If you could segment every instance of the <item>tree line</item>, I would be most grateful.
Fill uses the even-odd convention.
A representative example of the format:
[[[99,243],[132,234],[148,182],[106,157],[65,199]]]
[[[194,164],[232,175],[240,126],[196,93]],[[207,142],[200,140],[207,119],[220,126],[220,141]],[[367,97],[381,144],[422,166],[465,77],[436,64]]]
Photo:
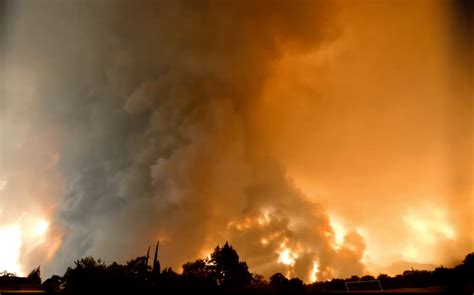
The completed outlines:
[[[403,288],[424,288],[434,286],[439,286],[443,290],[451,292],[472,294],[474,290],[474,253],[468,254],[460,265],[451,268],[439,267],[432,271],[424,270],[409,270],[393,277],[386,274],[381,274],[376,277],[366,275],[362,277],[354,276],[344,279],[335,279],[305,284],[300,278],[288,278],[281,273],[276,273],[267,280],[261,275],[249,272],[247,262],[241,261],[236,250],[226,242],[222,247],[218,245],[211,254],[209,258],[201,259],[184,264],[182,273],[175,272],[172,268],[158,269],[148,266],[148,255],[135,258],[122,265],[115,262],[108,265],[103,260],[90,257],[85,257],[74,262],[74,266],[68,268],[63,276],[54,275],[41,283],[40,268],[34,269],[27,277],[28,282],[39,284],[44,291],[51,294],[82,294],[94,292],[149,292],[198,290],[207,292],[272,293],[284,292],[299,293],[317,293],[346,291],[346,282],[361,282],[378,280],[384,290]],[[14,276],[4,273],[0,278],[0,285],[5,278]],[[360,284],[359,290],[373,286]]]

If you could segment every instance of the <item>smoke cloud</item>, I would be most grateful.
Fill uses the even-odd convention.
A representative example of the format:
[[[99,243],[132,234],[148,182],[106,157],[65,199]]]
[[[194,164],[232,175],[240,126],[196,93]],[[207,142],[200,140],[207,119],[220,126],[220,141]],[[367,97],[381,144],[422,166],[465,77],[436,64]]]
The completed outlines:
[[[229,240],[253,271],[269,276],[277,271],[308,281],[390,270],[373,259],[386,264],[402,260],[421,263],[448,263],[462,257],[474,245],[465,224],[473,224],[472,210],[446,201],[456,193],[472,204],[472,177],[457,185],[437,186],[456,173],[464,174],[471,167],[454,165],[448,177],[443,172],[451,152],[444,150],[445,113],[441,111],[447,100],[433,84],[447,79],[432,70],[447,67],[443,41],[434,41],[436,33],[443,32],[443,23],[418,24],[417,18],[426,19],[439,12],[435,5],[422,14],[426,7],[405,5],[410,13],[404,18],[394,7],[320,1],[177,1],[101,2],[26,1],[4,2],[7,28],[0,32],[2,55],[1,141],[0,179],[6,184],[0,189],[3,214],[0,225],[16,221],[20,215],[39,216],[51,221],[44,244],[34,245],[25,237],[19,259],[25,271],[41,263],[47,274],[62,273],[73,260],[87,255],[121,261],[143,254],[147,246],[160,239],[161,263],[179,270],[182,263],[207,255],[216,244]],[[472,127],[451,147],[464,150],[472,136]],[[421,220],[429,220],[420,226],[430,244],[416,244]],[[430,257],[421,258],[420,248],[431,248]],[[399,37],[400,49],[390,48],[396,42],[386,35]],[[393,28],[369,24],[367,18],[378,24],[392,23]],[[458,95],[460,104],[467,102],[465,90]],[[407,82],[413,79],[420,81],[408,91]],[[416,22],[419,30],[413,34],[411,22]],[[459,208],[459,222],[451,214]],[[394,249],[382,253],[391,242]],[[440,258],[448,252],[454,256]],[[425,55],[430,61],[418,60]]]

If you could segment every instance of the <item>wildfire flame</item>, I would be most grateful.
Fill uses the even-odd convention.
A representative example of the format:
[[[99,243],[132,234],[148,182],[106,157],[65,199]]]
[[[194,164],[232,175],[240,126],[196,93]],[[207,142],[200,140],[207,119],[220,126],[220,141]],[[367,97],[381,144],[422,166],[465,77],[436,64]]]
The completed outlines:
[[[282,264],[293,266],[295,264],[297,257],[298,259],[298,254],[294,252],[290,249],[283,246],[281,247],[283,248],[279,253],[279,257],[278,262]]]
[[[332,216],[330,218],[330,224],[334,232],[334,244],[333,246],[335,250],[340,249],[344,242],[344,238],[346,234],[346,231],[341,222],[336,217]]]
[[[22,269],[19,263],[20,255],[20,250],[22,245],[21,232],[20,226],[17,224],[15,225],[11,225],[0,227],[0,269],[15,273],[20,274],[22,273]]]
[[[314,261],[313,264],[313,268],[311,273],[310,280],[313,282],[317,281],[317,275],[319,271],[319,263],[316,261]]]
[[[0,271],[7,271],[19,275],[25,275],[25,268],[22,264],[22,254],[24,250],[33,251],[38,247],[43,245],[48,241],[47,236],[50,223],[44,218],[31,217],[24,220],[21,219],[15,223],[3,226],[0,227]],[[50,257],[49,253],[47,256]]]

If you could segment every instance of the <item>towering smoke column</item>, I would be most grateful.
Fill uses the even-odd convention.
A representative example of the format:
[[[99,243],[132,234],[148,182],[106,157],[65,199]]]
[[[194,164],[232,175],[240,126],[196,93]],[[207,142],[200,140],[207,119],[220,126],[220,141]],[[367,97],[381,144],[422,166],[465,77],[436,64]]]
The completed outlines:
[[[402,18],[393,7],[339,7],[331,1],[229,1],[149,1],[98,2],[48,1],[48,10],[38,1],[6,1],[6,29],[1,32],[3,67],[0,138],[2,157],[0,179],[8,183],[2,194],[2,209],[9,203],[10,221],[26,212],[48,219],[47,242],[20,256],[19,261],[26,270],[42,262],[46,274],[61,273],[75,259],[88,255],[104,258],[108,262],[127,259],[142,254],[145,247],[160,239],[160,262],[178,269],[182,263],[208,254],[216,244],[229,240],[253,271],[269,276],[277,271],[309,281],[365,273],[370,240],[376,257],[388,245],[386,230],[400,238],[394,242],[396,250],[414,244],[408,237],[420,236],[419,229],[434,243],[440,242],[443,249],[455,249],[456,256],[472,246],[465,233],[456,233],[449,221],[452,216],[439,208],[437,198],[422,197],[416,209],[396,204],[402,194],[406,200],[417,199],[405,181],[400,191],[396,176],[386,172],[386,188],[378,190],[381,180],[370,177],[384,170],[369,170],[392,156],[390,132],[395,125],[405,132],[413,125],[419,128],[407,138],[416,142],[399,150],[401,171],[413,171],[411,147],[425,147],[413,138],[426,132],[425,127],[437,119],[424,124],[398,124],[397,119],[377,126],[378,112],[384,104],[395,109],[390,118],[403,118],[398,101],[407,94],[408,116],[415,116],[420,108],[427,109],[428,119],[440,104],[425,87],[441,77],[428,75],[409,95],[401,90],[387,94],[377,85],[386,78],[388,89],[402,89],[399,79],[407,72],[392,70],[407,61],[418,61],[419,55],[397,60],[386,70],[369,57],[386,49],[390,34],[375,29],[364,21],[374,19],[382,24],[385,16],[394,21],[419,19],[419,6]],[[428,24],[412,37],[400,40],[400,44],[410,44],[425,32],[438,32]],[[418,252],[404,257],[393,250],[384,262],[417,257]],[[350,141],[360,132],[370,139],[363,143]],[[383,193],[387,206],[381,206],[372,193]],[[359,77],[370,77],[371,69],[382,78],[368,81]],[[422,205],[433,199],[439,212]],[[415,97],[422,97],[427,106],[409,102]],[[357,185],[366,180],[376,188],[372,190]],[[454,237],[463,239],[462,246],[450,244]],[[386,95],[386,102],[370,100],[382,94]],[[365,165],[350,160],[354,152]],[[397,58],[397,50],[391,50],[388,59]],[[420,186],[419,191],[432,193],[431,189]],[[387,215],[393,222],[381,225]],[[431,48],[430,40],[419,47]],[[387,28],[397,34],[398,26]],[[49,252],[51,260],[40,259]],[[353,121],[365,122],[352,128]],[[464,212],[463,219],[473,217]],[[374,49],[366,44],[381,45]]]
[[[317,263],[321,272],[331,276],[330,267],[341,272],[343,264],[347,274],[362,271],[360,261],[363,244],[356,242],[354,250],[347,250],[345,256],[336,255],[330,244],[332,231],[323,208],[309,202],[288,179],[284,167],[261,147],[265,140],[255,133],[253,112],[272,64],[286,47],[299,53],[319,47],[338,36],[334,26],[325,21],[332,15],[327,4],[304,0],[296,6],[282,1],[243,2],[239,1],[185,2],[154,3],[134,5],[127,3],[69,3],[51,2],[48,11],[41,11],[39,3],[21,3],[12,8],[19,16],[10,22],[15,31],[7,49],[8,74],[18,69],[32,75],[36,86],[30,97],[38,116],[32,118],[31,129],[49,130],[58,139],[54,147],[59,151],[64,190],[56,212],[55,222],[64,226],[64,241],[47,270],[60,272],[73,259],[88,254],[100,256],[108,260],[138,255],[145,244],[158,238],[162,240],[163,264],[176,266],[199,255],[219,242],[229,239],[256,270],[260,267],[267,274],[275,270],[280,256],[282,265],[295,275],[308,279]],[[14,98],[6,97],[7,111],[14,115]],[[257,222],[258,226],[250,228],[240,225],[244,222]]]

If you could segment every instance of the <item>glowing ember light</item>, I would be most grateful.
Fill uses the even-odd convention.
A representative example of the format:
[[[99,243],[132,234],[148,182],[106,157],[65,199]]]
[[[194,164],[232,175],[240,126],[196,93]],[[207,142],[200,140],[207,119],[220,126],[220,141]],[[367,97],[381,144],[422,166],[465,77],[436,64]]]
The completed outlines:
[[[268,244],[268,240],[264,238],[261,239],[261,244],[263,245],[267,245]]]
[[[279,263],[286,265],[292,266],[295,264],[296,260],[297,257],[298,259],[298,255],[290,249],[288,248],[286,248],[279,252],[278,264]]]
[[[316,282],[317,280],[317,275],[319,271],[319,265],[317,261],[314,261],[313,264],[313,266],[310,277],[311,282]]]
[[[22,275],[22,271],[21,267],[19,263],[20,255],[20,251],[22,244],[21,234],[21,230],[19,225],[9,225],[11,226],[0,227],[0,266],[2,271],[4,270],[15,273],[18,275]]]

